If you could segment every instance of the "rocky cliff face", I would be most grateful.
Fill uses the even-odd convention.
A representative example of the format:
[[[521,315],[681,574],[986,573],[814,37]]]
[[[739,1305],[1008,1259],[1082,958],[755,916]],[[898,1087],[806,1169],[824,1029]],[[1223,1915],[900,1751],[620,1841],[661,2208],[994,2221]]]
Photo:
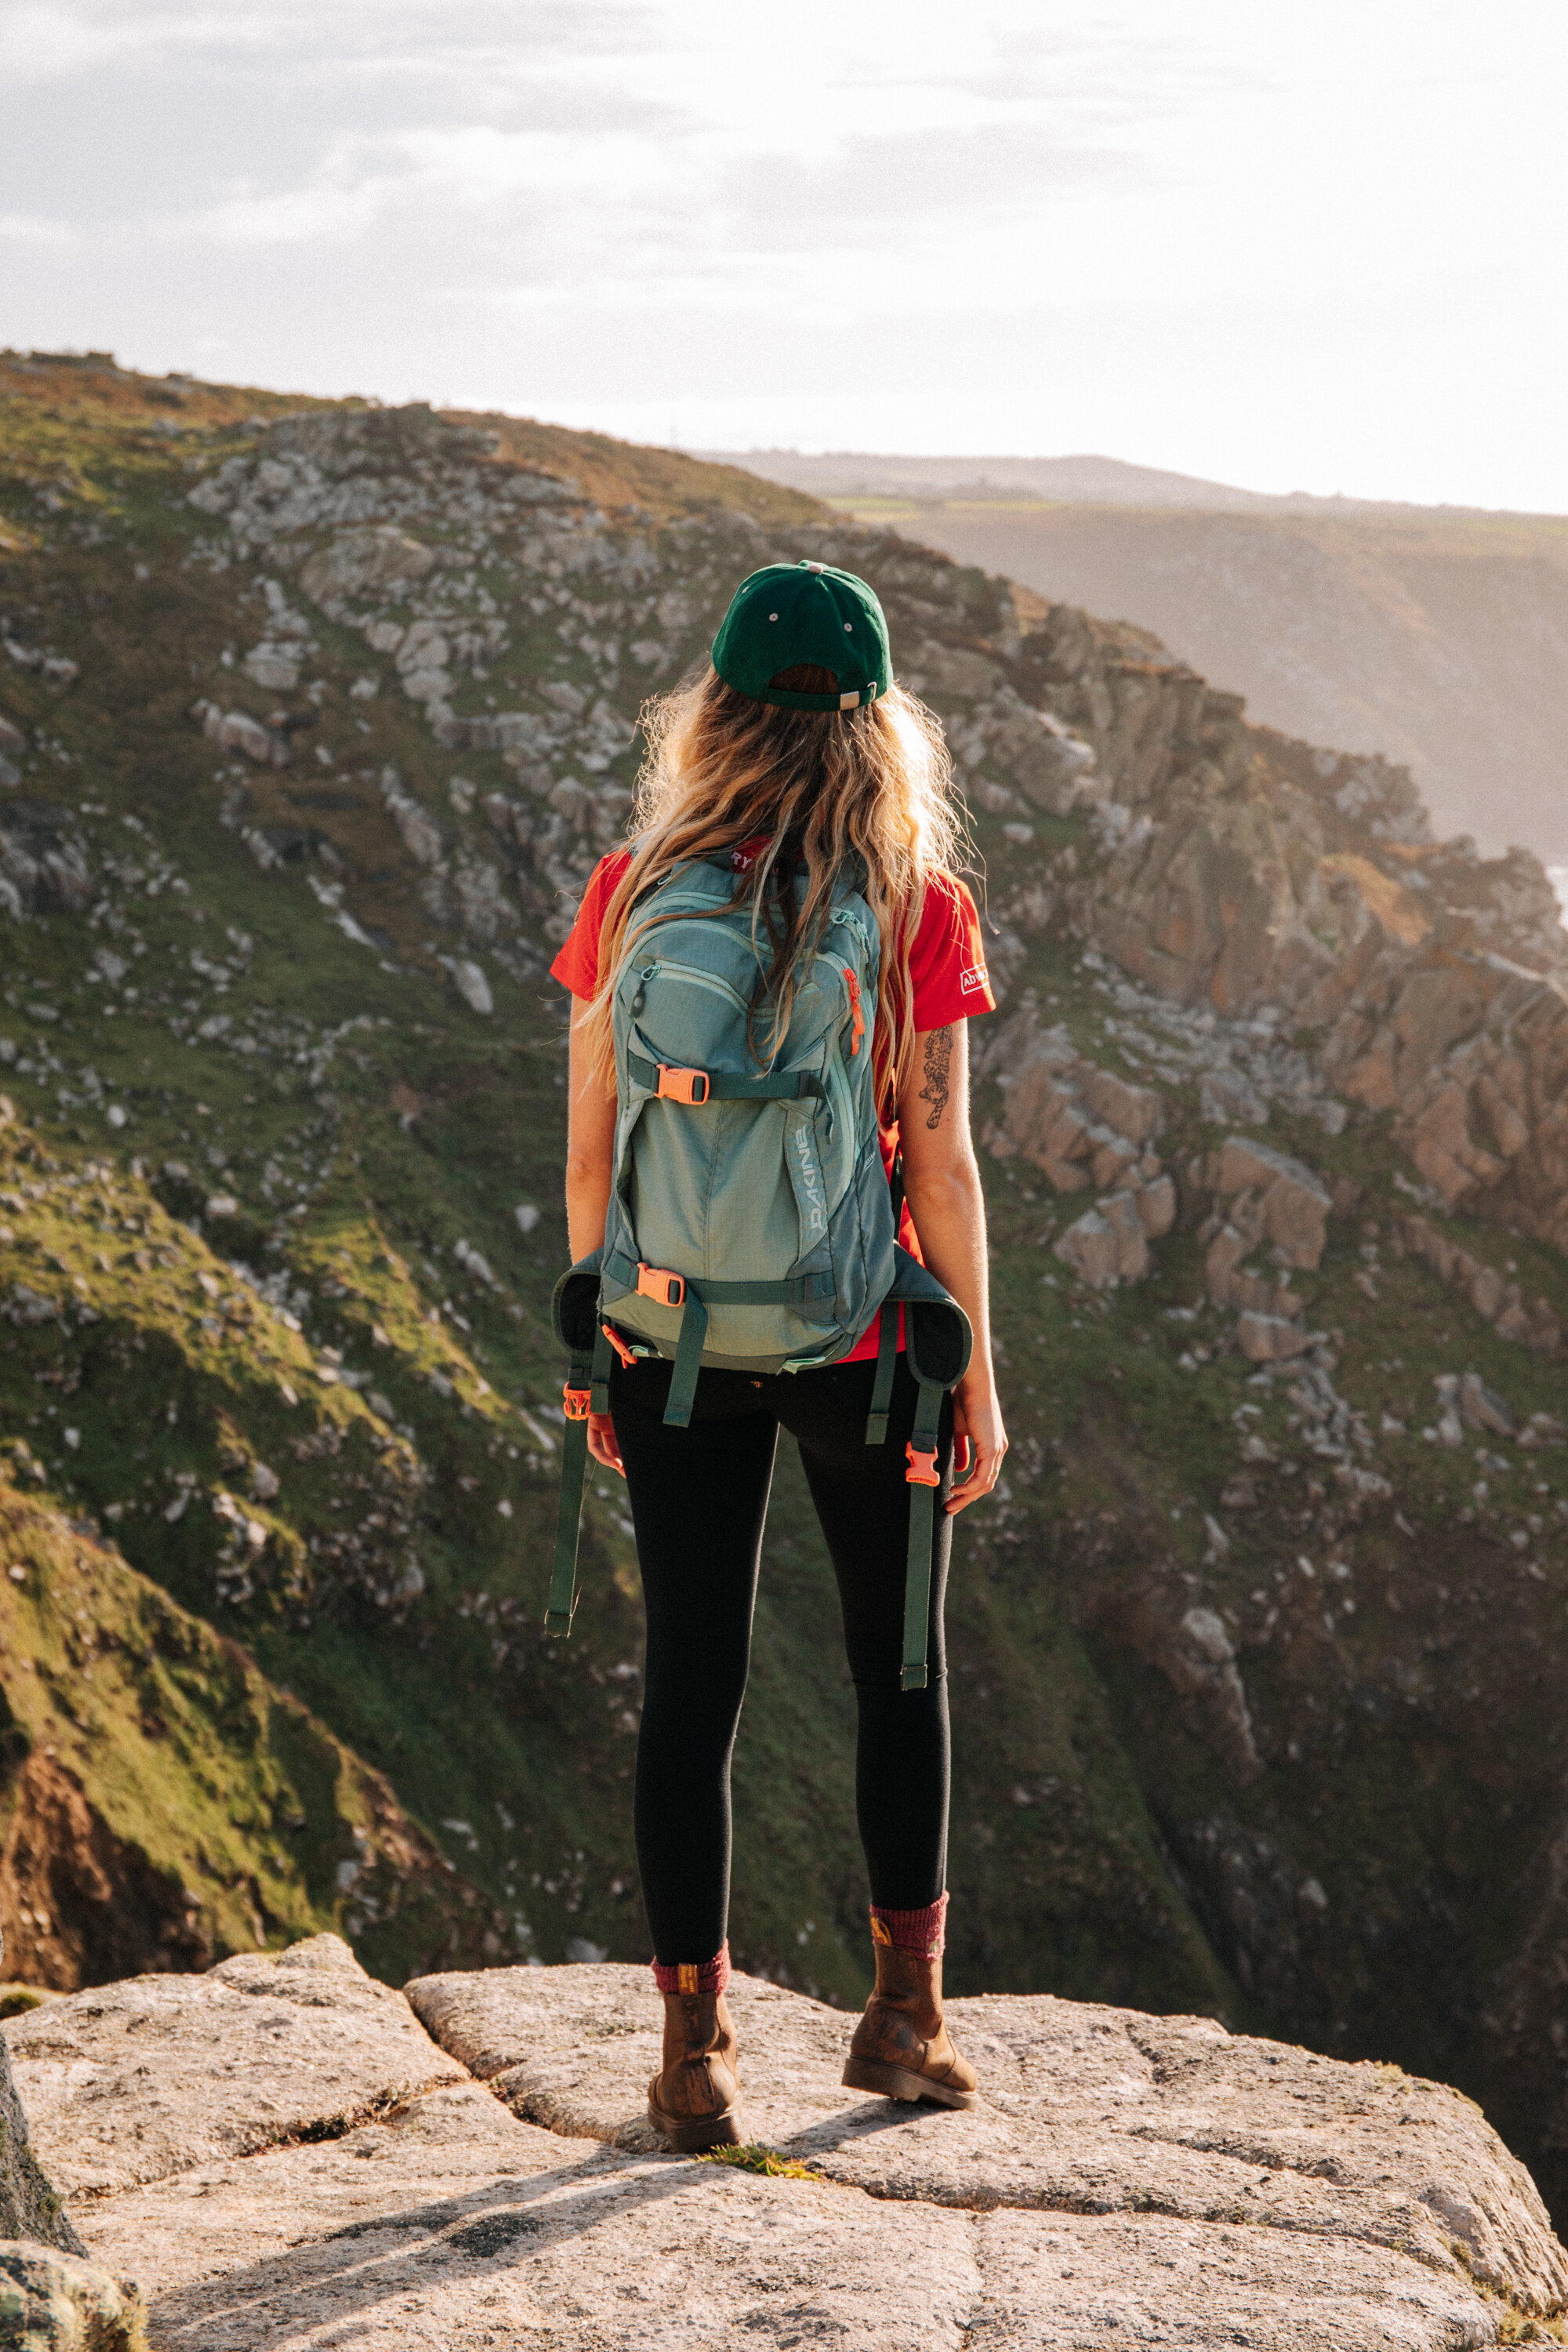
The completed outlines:
[[[203,1977],[115,1984],[5,2029],[41,2148],[70,2195],[97,2263],[136,2273],[158,2345],[265,2347],[340,2336],[377,2347],[531,2335],[572,2345],[791,2343],[825,2336],[846,2347],[956,2347],[977,2329],[1002,2347],[1081,2347],[1122,2338],[1268,2347],[1480,2347],[1546,2335],[1568,2296],[1568,2266],[1528,2176],[1462,2098],[1389,2067],[1346,2066],[1193,2018],[1161,2018],[1038,1999],[975,1999],[952,2005],[952,2029],[982,2068],[983,2101],[963,2116],[860,2100],[839,2085],[850,2021],[760,1979],[731,1989],[754,2143],[723,2160],[669,2158],[645,2123],[646,2081],[658,2064],[658,2001],[643,1969],[599,1966],[437,1975],[397,1993],[366,1978],[340,1940],[323,1936],[269,1958],[229,1961]]]
[[[543,970],[594,862],[626,822],[639,698],[700,655],[736,577],[770,556],[814,553],[867,572],[887,601],[900,669],[944,719],[970,816],[1005,1017],[976,1036],[1001,1362],[1014,1440],[1005,1492],[963,1530],[950,1630],[956,1709],[953,1984],[1211,2015],[1451,2078],[1479,2096],[1558,2200],[1564,2081],[1556,1981],[1568,1512],[1562,1458],[1561,941],[1540,867],[1436,842],[1399,771],[1272,736],[1133,627],[1110,626],[718,469],[518,425],[192,393],[171,436],[139,379],[61,376],[4,393],[7,785],[0,1189],[0,1410],[16,1485],[253,1658],[265,1687],[212,1670],[188,1719],[147,1662],[26,1618],[56,1724],[13,1766],[1,1803],[50,1861],[76,1815],[31,1759],[47,1743],[125,1849],[164,1853],[214,1958],[329,1924],[403,1968],[401,1869],[342,1847],[367,1766],[406,1822],[410,1876],[457,1959],[640,1958],[627,1802],[641,1640],[630,1535],[614,1495],[591,1494],[584,1608],[564,1648],[539,1633],[560,1420],[547,1293],[561,1259],[562,1028]],[[828,1643],[832,1589],[796,1472],[777,1486],[737,1783],[736,1948],[754,1972],[848,2003],[867,1980],[846,1692]],[[207,1741],[220,1782],[261,1721],[288,1729],[286,1686],[336,1746],[272,1759],[220,1842],[192,1782],[151,1772],[161,1724]],[[62,1985],[155,1964],[84,1941]],[[322,1841],[294,1864],[284,1785]]]

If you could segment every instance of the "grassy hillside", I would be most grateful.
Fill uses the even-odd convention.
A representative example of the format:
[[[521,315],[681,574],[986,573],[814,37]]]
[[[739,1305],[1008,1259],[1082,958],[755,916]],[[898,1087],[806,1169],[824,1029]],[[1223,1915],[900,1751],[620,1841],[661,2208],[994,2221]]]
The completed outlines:
[[[1426,845],[1396,775],[1258,732],[1141,631],[1110,628],[717,467],[525,425],[305,403],[34,362],[0,368],[0,1431],[24,1514],[8,1629],[3,1821],[43,1854],[76,1838],[190,1904],[145,1897],[142,1958],[198,1956],[331,1918],[389,1972],[453,1933],[500,1957],[644,1956],[628,1815],[641,1663],[637,1571],[621,1496],[595,1482],[572,1642],[542,1636],[561,1416],[547,1298],[564,1255],[563,1003],[544,972],[594,859],[625,826],[640,699],[701,652],[736,579],[760,561],[807,552],[855,565],[883,593],[900,665],[945,719],[960,764],[1005,1013],[978,1086],[1012,1454],[1004,1491],[960,1528],[951,1617],[955,1705],[952,1981],[1194,2009],[1446,2074],[1479,2093],[1535,2157],[1558,2126],[1548,2027],[1568,1550],[1556,1330],[1568,1307],[1538,1099],[1510,1146],[1535,1192],[1441,1190],[1422,1171],[1428,1112],[1375,1096],[1375,992],[1540,972],[1521,1029],[1544,1070],[1556,983],[1539,874]],[[744,1965],[847,2001],[868,1977],[834,1590],[793,1459],[776,1484],[738,1776],[734,1946]],[[1300,1161],[1326,1223],[1287,1275],[1260,1224],[1225,1288],[1213,1269],[1247,1202],[1224,1172],[1238,1134]],[[1055,1069],[1150,1126],[1142,1153],[1103,1118],[1072,1166],[1032,1141],[1024,1097]],[[1135,1166],[1172,1217],[1114,1283],[1081,1279],[1088,1224]],[[110,1906],[84,1904],[65,1943],[37,1934],[27,1967],[47,1982],[92,1981],[126,1965]],[[1289,1357],[1244,1353],[1237,1302],[1254,1282]],[[355,1827],[390,1853],[363,1901]]]
[[[505,1927],[398,1807],[384,1779],[365,1768],[298,1699],[268,1684],[242,1649],[125,1564],[118,1551],[0,1477],[0,1746],[5,1769],[0,1914],[7,1971],[13,1981],[49,1986],[147,1969],[202,1969],[222,1955],[335,1928],[353,1935],[368,1963],[392,1978],[459,1950],[478,1964]],[[26,1481],[37,1458],[16,1443],[13,1454]]]

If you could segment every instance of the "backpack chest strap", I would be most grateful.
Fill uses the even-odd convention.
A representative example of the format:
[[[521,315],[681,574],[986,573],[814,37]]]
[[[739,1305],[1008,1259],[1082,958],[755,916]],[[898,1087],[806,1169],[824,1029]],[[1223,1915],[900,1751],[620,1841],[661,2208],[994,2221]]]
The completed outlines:
[[[624,1058],[630,1079],[661,1098],[697,1107],[710,1101],[749,1101],[826,1099],[823,1079],[812,1072],[752,1077],[656,1063],[629,1050]]]

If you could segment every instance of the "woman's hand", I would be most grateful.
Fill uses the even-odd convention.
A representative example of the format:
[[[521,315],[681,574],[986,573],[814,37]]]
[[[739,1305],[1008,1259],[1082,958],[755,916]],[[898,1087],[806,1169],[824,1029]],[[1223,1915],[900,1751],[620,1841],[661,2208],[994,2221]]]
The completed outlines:
[[[971,1475],[952,1488],[946,1504],[948,1515],[954,1515],[993,1490],[1008,1446],[994,1382],[987,1366],[984,1377],[968,1375],[953,1392],[955,1449],[960,1439],[966,1442],[973,1464]]]
[[[590,1414],[587,1441],[589,1453],[595,1461],[625,1478],[626,1474],[611,1416],[607,1414]]]

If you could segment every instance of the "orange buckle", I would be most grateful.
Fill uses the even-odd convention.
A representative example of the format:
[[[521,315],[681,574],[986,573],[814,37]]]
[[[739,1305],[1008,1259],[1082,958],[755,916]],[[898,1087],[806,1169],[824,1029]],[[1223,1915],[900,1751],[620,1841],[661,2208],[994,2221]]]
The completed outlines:
[[[937,1465],[937,1449],[933,1447],[928,1451],[918,1450],[910,1440],[906,1446],[907,1458],[910,1465],[906,1474],[906,1483],[939,1487],[941,1482]]]
[[[659,1065],[657,1097],[689,1105],[701,1105],[709,1099],[710,1083],[708,1074],[701,1069]]]
[[[652,1267],[639,1262],[637,1268],[637,1294],[672,1307],[683,1306],[686,1296],[686,1283],[683,1277],[668,1270]]]
[[[606,1322],[601,1326],[605,1336],[619,1357],[624,1368],[628,1370],[633,1368],[637,1360],[635,1353],[610,1324]]]
[[[577,1389],[568,1384],[563,1390],[564,1413],[567,1421],[586,1421],[590,1416],[591,1389]]]

